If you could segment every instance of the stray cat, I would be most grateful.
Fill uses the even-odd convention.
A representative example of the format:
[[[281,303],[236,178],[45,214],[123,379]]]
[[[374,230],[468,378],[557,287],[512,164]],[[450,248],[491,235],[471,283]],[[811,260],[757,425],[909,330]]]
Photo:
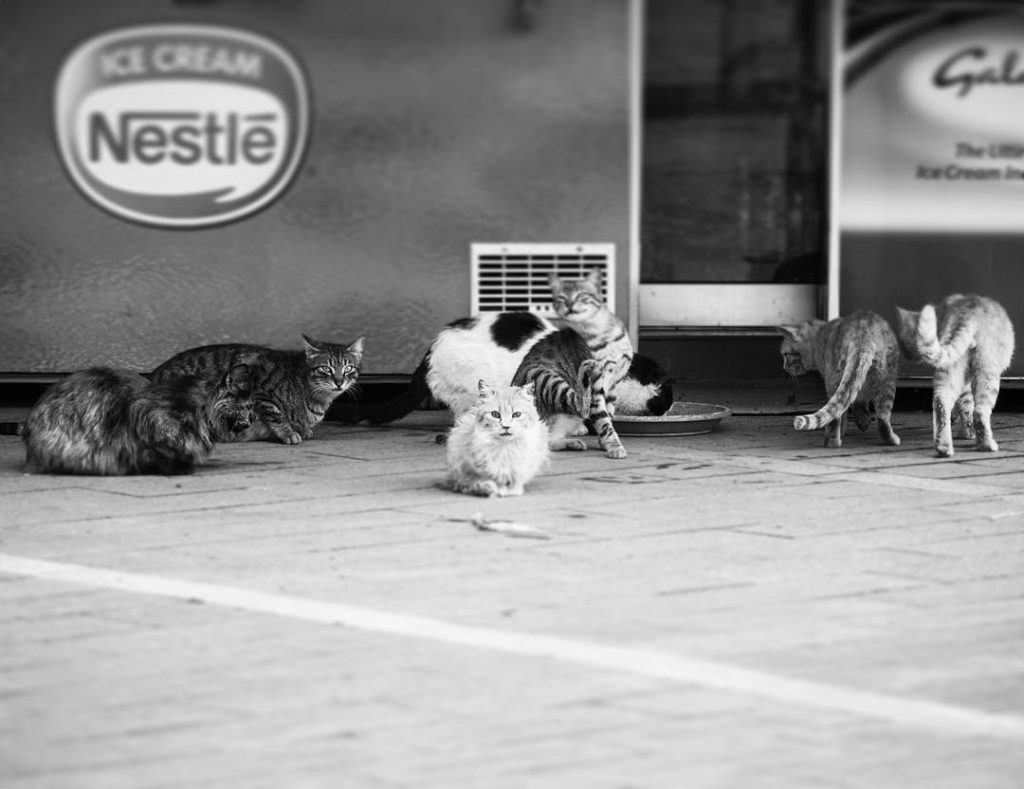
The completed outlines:
[[[311,437],[313,428],[320,423],[334,400],[356,384],[363,353],[364,337],[346,345],[317,341],[303,335],[305,349],[300,351],[278,350],[257,345],[239,344],[210,345],[183,351],[157,367],[150,376],[156,382],[183,375],[220,376],[237,364],[249,364],[253,370],[253,387],[258,417],[249,429],[238,434],[218,435],[218,441],[257,441],[273,437],[285,444],[296,444]]]
[[[900,322],[900,345],[908,360],[924,362],[934,369],[933,386],[933,435],[936,454],[942,458],[954,455],[952,420],[954,408],[960,424],[956,438],[974,438],[978,450],[998,451],[991,429],[991,414],[999,394],[1001,374],[1009,367],[1015,343],[1013,326],[1005,310],[998,302],[984,296],[952,294],[935,306],[927,303],[918,314],[898,307]]]
[[[795,326],[780,327],[785,336],[780,349],[784,369],[790,376],[800,376],[811,370],[821,372],[829,399],[823,407],[813,414],[797,416],[794,420],[796,430],[813,430],[825,426],[825,447],[840,447],[847,411],[851,412],[857,426],[863,432],[870,424],[869,403],[874,402],[879,433],[886,443],[895,446],[901,443],[891,425],[891,415],[894,403],[899,364],[899,353],[896,337],[886,320],[871,311],[861,310],[830,321],[814,320]]]
[[[608,380],[618,371],[595,356],[582,336],[569,327],[544,337],[533,346],[514,375],[512,382],[514,386],[534,385],[538,413],[548,424],[550,430],[549,447],[553,450],[586,450],[588,445],[579,436],[587,435],[587,421],[592,424],[600,445],[608,457],[616,459],[625,458],[627,453],[614,427],[608,393]]]
[[[599,329],[597,317],[618,321],[602,303],[599,271],[594,271],[584,280],[563,280],[552,274],[550,285],[556,294],[555,309],[560,317],[556,322],[524,311],[481,314],[457,320],[441,330],[413,375],[408,387],[392,400],[382,404],[364,406],[354,420],[365,419],[374,423],[389,422],[403,417],[415,409],[429,406],[432,400],[445,404],[456,418],[475,403],[477,381],[481,378],[498,383],[509,383],[525,356],[540,339],[570,324],[584,334],[591,334]],[[633,355],[627,375],[615,387],[618,411],[625,414],[660,415],[666,412],[674,400],[671,379],[656,361],[646,356]],[[584,315],[574,306],[570,312],[570,294],[586,290],[596,302],[598,315]]]
[[[547,466],[549,460],[548,429],[537,413],[533,396],[533,386],[497,388],[480,379],[476,405],[462,414],[450,431],[447,443],[448,485],[457,492],[485,496],[505,496],[522,495],[525,485]]]
[[[253,415],[249,369],[242,364],[232,369],[216,383],[189,376],[155,384],[137,373],[101,367],[78,371],[49,388],[31,410],[22,430],[27,463],[40,472],[97,475],[187,474],[205,461],[212,449],[216,424],[228,432],[247,430]]]

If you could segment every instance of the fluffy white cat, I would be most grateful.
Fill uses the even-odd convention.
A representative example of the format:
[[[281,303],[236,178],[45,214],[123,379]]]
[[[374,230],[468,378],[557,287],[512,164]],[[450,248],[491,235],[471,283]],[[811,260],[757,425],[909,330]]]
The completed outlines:
[[[547,467],[549,461],[548,428],[537,412],[533,396],[533,386],[495,388],[482,379],[478,383],[478,396],[474,405],[458,417],[447,438],[448,486],[457,492],[482,496],[503,496],[522,495],[526,484]]]

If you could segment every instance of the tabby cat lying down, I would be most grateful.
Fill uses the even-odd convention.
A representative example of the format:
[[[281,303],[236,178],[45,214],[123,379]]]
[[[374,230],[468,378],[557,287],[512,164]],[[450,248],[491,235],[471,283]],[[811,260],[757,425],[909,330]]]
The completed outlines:
[[[280,350],[249,344],[229,344],[202,346],[181,352],[158,366],[150,375],[152,380],[162,382],[186,375],[194,375],[206,379],[219,377],[238,364],[247,364],[253,371],[252,385],[257,417],[250,428],[237,434],[218,432],[216,439],[223,441],[256,441],[273,437],[285,444],[296,444],[311,437],[313,428],[320,423],[334,400],[357,384],[365,339],[361,337],[348,345],[317,341],[303,335],[305,349],[296,351]]]

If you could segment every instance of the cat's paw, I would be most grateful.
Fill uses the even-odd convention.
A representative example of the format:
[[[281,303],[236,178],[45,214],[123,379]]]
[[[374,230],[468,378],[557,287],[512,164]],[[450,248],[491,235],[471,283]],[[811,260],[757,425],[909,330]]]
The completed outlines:
[[[607,449],[605,453],[607,457],[614,459],[622,459],[627,457],[627,453],[624,447],[620,446],[616,447],[611,447]]]
[[[492,480],[482,480],[472,485],[468,492],[478,496],[485,497],[499,496],[504,495],[501,488]]]
[[[301,443],[303,439],[301,435],[295,432],[284,434],[279,436],[282,443],[289,445],[295,445]]]
[[[825,444],[824,444],[826,448],[841,448],[842,442],[840,438],[830,436],[825,438]]]
[[[988,438],[987,440],[979,439],[976,442],[976,447],[978,451],[998,452],[998,443],[992,438]]]
[[[937,443],[935,446],[936,456],[946,458],[953,457],[954,453],[952,443]]]
[[[889,421],[883,417],[878,420],[878,431],[883,441],[889,445],[898,446],[901,444],[901,440],[892,427]]]

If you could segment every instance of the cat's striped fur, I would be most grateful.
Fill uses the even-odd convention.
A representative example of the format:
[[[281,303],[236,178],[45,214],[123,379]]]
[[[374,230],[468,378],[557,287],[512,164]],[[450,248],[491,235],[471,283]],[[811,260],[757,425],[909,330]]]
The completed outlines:
[[[900,445],[900,440],[891,425],[899,365],[899,353],[896,336],[884,318],[868,310],[861,310],[828,322],[816,320],[793,326],[780,327],[785,336],[780,349],[785,371],[794,377],[816,369],[822,375],[829,400],[815,414],[795,416],[794,427],[798,430],[813,430],[826,427],[825,446],[841,447],[847,411],[851,412],[859,429],[866,430],[870,424],[870,403],[874,403],[879,433],[884,441],[891,445]]]
[[[594,269],[581,280],[562,280],[555,276],[550,277],[555,311],[583,339],[590,354],[598,363],[597,376],[601,382],[608,416],[614,415],[617,396],[616,387],[627,375],[634,355],[632,344],[624,324],[605,304],[601,295],[601,271]]]
[[[608,457],[619,459],[626,457],[626,451],[614,427],[608,400],[608,380],[615,370],[596,357],[582,336],[570,327],[542,337],[528,352],[512,380],[514,386],[534,385],[537,411],[550,427],[549,446],[552,450],[586,450],[586,443],[580,436],[587,434],[586,421],[590,422],[598,436],[599,443]]]
[[[1013,327],[1006,310],[996,301],[985,296],[952,294],[937,305],[926,304],[919,313],[898,308],[900,320],[900,347],[910,361],[921,361],[933,368],[933,436],[936,453],[941,457],[953,456],[954,416],[959,425],[955,435],[959,438],[973,438],[978,449],[984,451],[998,451],[998,445],[992,434],[991,415],[998,398],[1001,374],[1008,368],[1014,352],[1015,340]]]
[[[230,432],[248,429],[254,414],[249,369],[240,364],[216,381],[187,376],[155,384],[137,373],[98,366],[75,373],[49,388],[31,410],[21,432],[26,449],[26,464],[40,472],[97,475],[160,474],[189,474],[210,455],[215,438],[215,424]]]
[[[348,345],[319,341],[303,335],[305,349],[296,351],[282,350],[247,344],[228,344],[204,346],[183,351],[157,367],[151,375],[152,380],[161,381],[182,375],[217,376],[239,363],[249,364],[253,371],[253,386],[258,418],[248,430],[236,435],[220,435],[218,440],[253,441],[274,438],[286,444],[296,444],[311,437],[313,428],[320,423],[335,399],[356,384],[363,353],[364,337]]]

